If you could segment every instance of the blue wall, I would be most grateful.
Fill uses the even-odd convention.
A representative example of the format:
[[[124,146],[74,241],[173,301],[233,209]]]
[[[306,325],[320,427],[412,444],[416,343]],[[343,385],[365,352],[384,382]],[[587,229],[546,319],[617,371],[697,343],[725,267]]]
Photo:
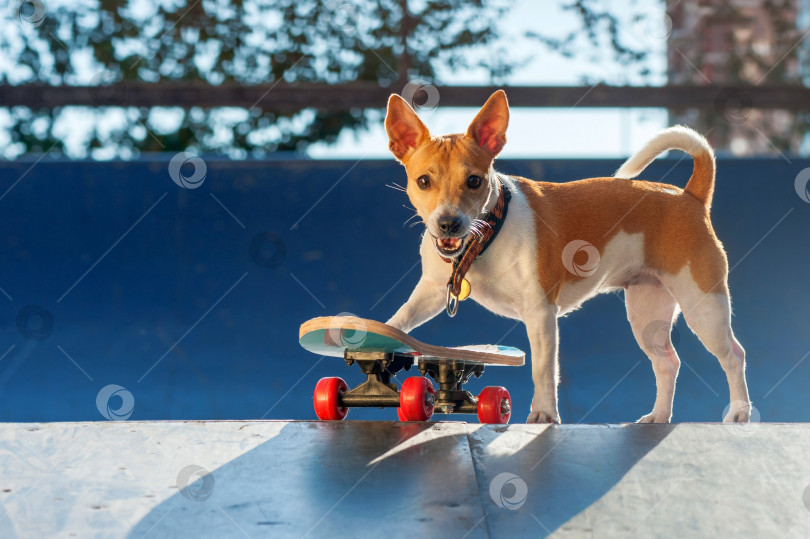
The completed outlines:
[[[403,303],[419,276],[417,248],[421,229],[401,226],[409,214],[405,195],[384,186],[404,182],[404,172],[394,161],[265,161],[233,162],[207,159],[207,178],[197,190],[182,190],[168,177],[168,157],[151,157],[135,162],[15,162],[0,166],[0,288],[0,408],[0,421],[103,420],[96,403],[98,392],[110,383],[125,387],[135,399],[131,419],[314,418],[310,395],[317,378],[336,374],[356,383],[362,375],[333,357],[321,360],[297,347],[297,328],[307,318],[344,312],[384,321]],[[713,217],[715,226],[729,253],[736,333],[748,351],[751,395],[765,422],[810,420],[810,358],[794,367],[810,350],[808,290],[810,207],[795,194],[794,178],[810,161],[720,159]],[[564,422],[632,422],[651,409],[655,391],[651,368],[632,338],[620,294],[599,297],[561,322],[561,368],[560,409]],[[727,384],[719,366],[680,320],[677,329],[683,366],[675,401],[675,421],[717,421],[727,403]],[[442,315],[414,332],[419,339],[448,345],[498,341],[528,350],[525,329],[467,302],[454,320]],[[610,174],[620,163],[613,160],[503,161],[500,170],[555,182]],[[531,396],[530,367],[491,368],[473,389],[500,383],[510,388],[516,409],[514,421],[525,421]],[[644,176],[683,185],[691,170],[691,160],[661,159]],[[350,418],[396,418],[393,410],[352,410]]]

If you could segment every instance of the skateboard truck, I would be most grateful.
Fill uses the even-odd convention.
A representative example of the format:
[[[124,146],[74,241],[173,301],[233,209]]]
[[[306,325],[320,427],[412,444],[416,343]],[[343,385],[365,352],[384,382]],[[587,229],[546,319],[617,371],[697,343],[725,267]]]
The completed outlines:
[[[414,363],[414,357],[392,353],[361,351],[354,351],[346,349],[344,358],[349,367],[356,362],[367,377],[366,381],[354,388],[341,394],[338,403],[345,407],[400,407],[400,395],[396,385],[390,381],[392,376],[401,370],[409,370]],[[425,405],[433,406],[442,413],[449,414],[453,413],[476,414],[478,399],[469,392],[463,389],[463,385],[473,376],[480,377],[484,370],[484,365],[453,361],[449,362],[438,358],[416,357],[419,370],[423,376],[430,376],[440,387],[435,393],[425,393]]]
[[[409,370],[413,364],[413,357],[394,353],[387,353],[363,351],[354,351],[347,349],[344,354],[344,358],[348,366],[356,363],[367,377],[366,381],[354,388],[341,394],[338,402],[345,407],[399,407],[400,401],[399,391],[396,384],[390,382],[391,377],[401,370]]]
[[[448,362],[435,358],[423,357],[418,359],[418,368],[423,376],[429,376],[438,383],[439,388],[436,394],[436,400],[435,407],[442,413],[448,414],[456,413],[477,414],[478,399],[468,391],[463,389],[463,385],[468,382],[473,375],[477,378],[481,376],[484,370],[484,365],[478,364],[472,364],[456,361]]]

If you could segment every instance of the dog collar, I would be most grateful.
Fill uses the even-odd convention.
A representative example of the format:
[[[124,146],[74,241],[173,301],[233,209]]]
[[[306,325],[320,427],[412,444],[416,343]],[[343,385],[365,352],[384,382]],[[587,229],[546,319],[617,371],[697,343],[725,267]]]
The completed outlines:
[[[471,289],[469,282],[464,278],[475,259],[485,251],[495,238],[503,225],[507,215],[508,205],[512,195],[508,187],[498,178],[500,186],[498,199],[495,205],[483,220],[488,224],[477,239],[468,241],[467,245],[459,256],[454,259],[442,257],[445,262],[453,264],[452,273],[447,285],[446,311],[451,318],[457,313],[459,302],[464,300],[469,296]]]

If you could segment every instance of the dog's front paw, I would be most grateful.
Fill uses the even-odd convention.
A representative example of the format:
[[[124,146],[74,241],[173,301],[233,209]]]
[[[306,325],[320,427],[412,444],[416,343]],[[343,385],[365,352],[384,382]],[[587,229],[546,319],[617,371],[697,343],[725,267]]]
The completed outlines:
[[[652,412],[651,413],[643,416],[635,422],[638,423],[669,423],[671,419],[671,414],[668,414]]]
[[[526,422],[529,424],[534,423],[546,423],[562,424],[559,416],[547,412],[539,411],[532,411],[529,415]]]

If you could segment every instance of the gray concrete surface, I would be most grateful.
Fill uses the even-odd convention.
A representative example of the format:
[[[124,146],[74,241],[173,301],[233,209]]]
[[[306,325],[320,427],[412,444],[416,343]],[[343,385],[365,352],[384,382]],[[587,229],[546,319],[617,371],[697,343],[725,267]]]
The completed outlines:
[[[766,537],[810,537],[810,426],[803,424],[755,424],[743,427],[712,424],[644,425],[485,426],[461,423],[227,421],[223,422],[141,422],[0,424],[0,537],[442,537]]]

